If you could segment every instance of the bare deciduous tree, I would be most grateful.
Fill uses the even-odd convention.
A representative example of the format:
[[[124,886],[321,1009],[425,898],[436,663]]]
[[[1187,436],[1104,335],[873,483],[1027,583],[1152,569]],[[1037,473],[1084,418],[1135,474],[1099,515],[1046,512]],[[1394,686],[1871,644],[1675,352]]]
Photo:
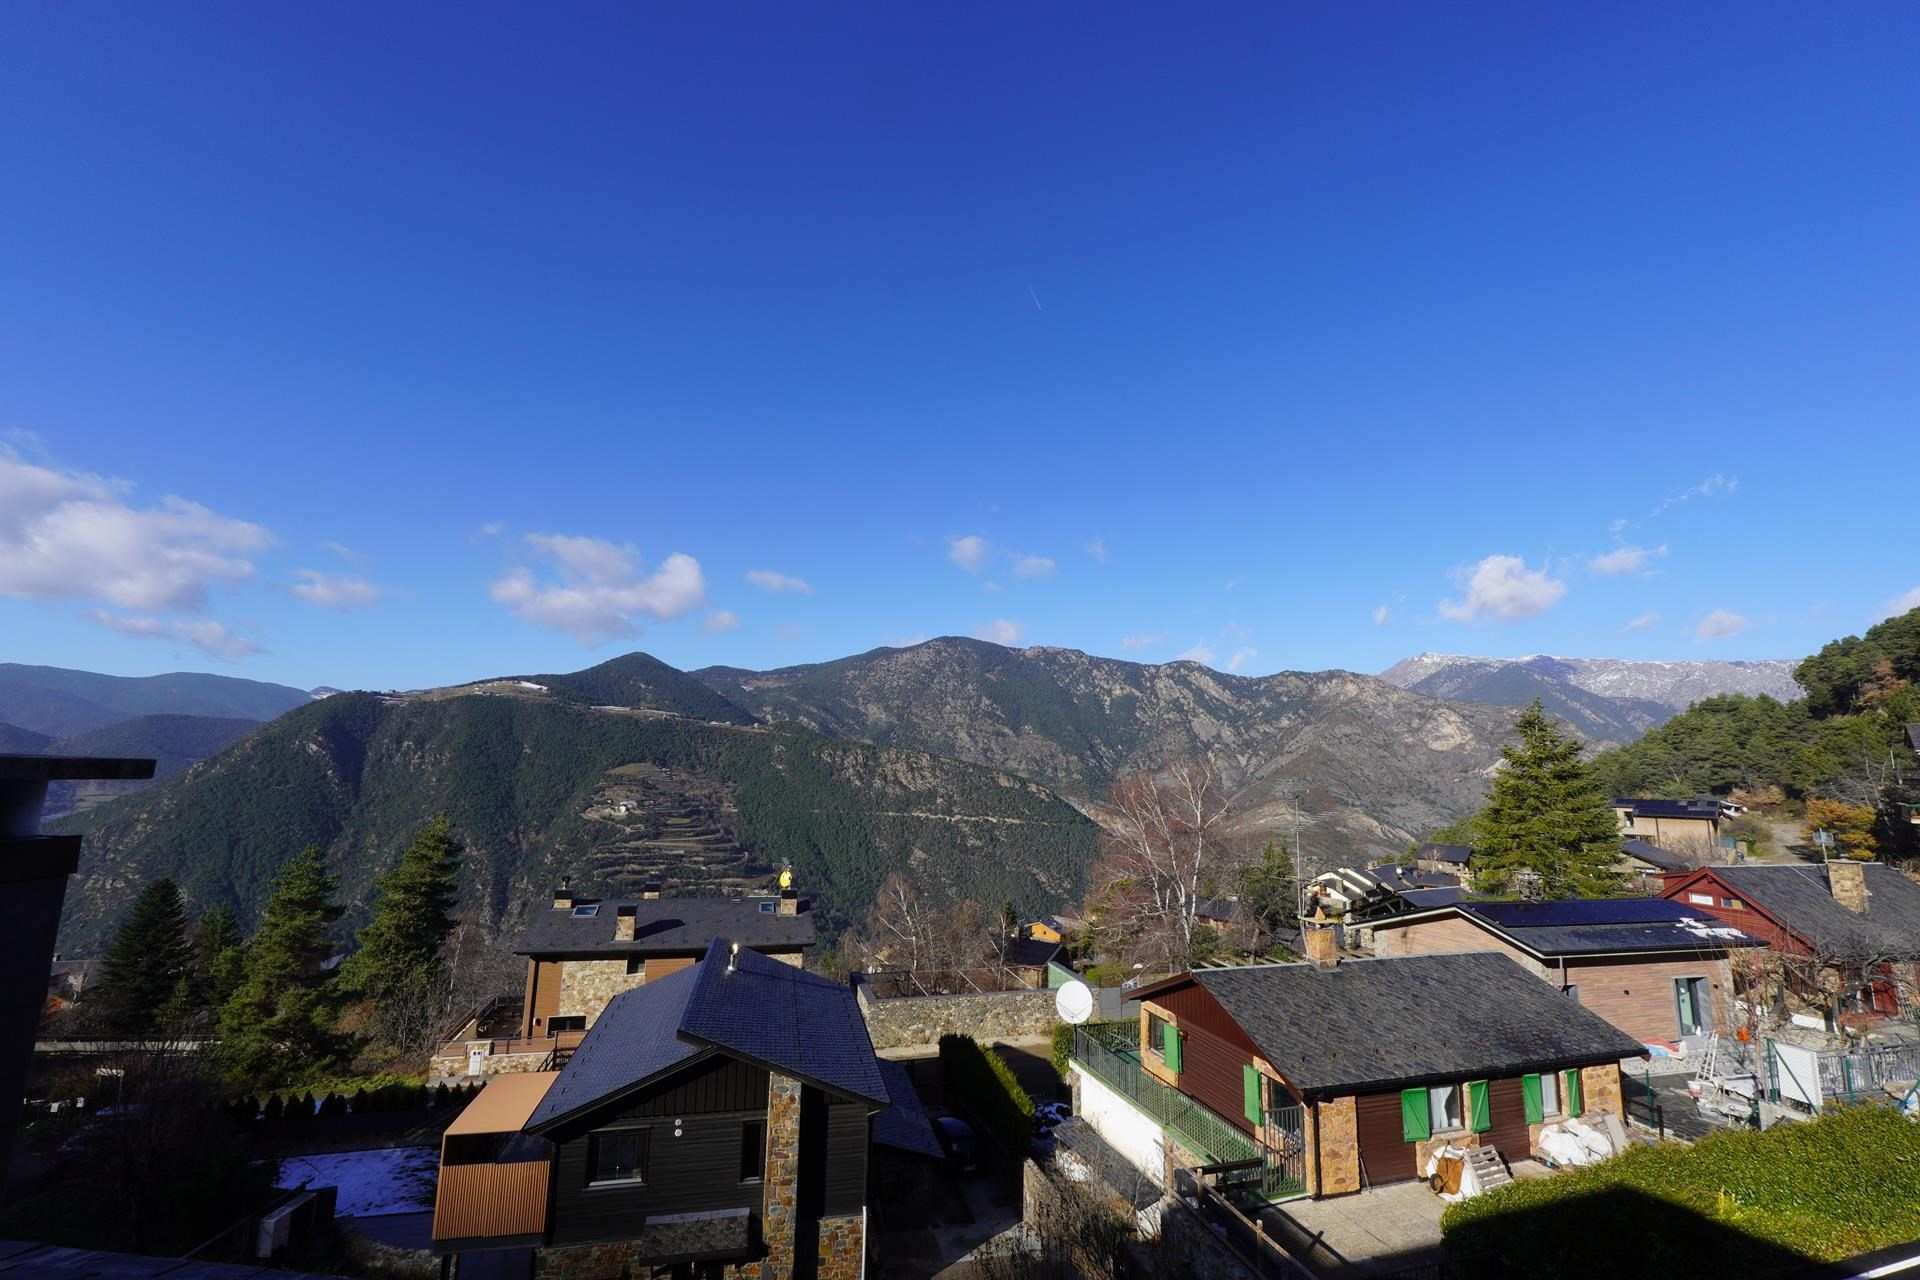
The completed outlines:
[[[1109,815],[1102,834],[1100,858],[1093,871],[1090,906],[1104,932],[1120,950],[1174,969],[1186,967],[1193,955],[1199,905],[1205,885],[1232,882],[1245,856],[1226,842],[1228,810],[1217,772],[1211,762],[1199,760],[1179,763],[1159,773],[1135,775],[1116,781],[1106,796]]]

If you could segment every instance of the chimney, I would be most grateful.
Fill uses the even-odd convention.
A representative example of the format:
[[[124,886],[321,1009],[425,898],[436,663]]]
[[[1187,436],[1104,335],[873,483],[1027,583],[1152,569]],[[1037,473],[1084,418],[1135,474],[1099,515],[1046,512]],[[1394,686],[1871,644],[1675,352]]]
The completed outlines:
[[[1324,906],[1319,906],[1311,918],[1301,921],[1306,959],[1319,969],[1329,969],[1339,964],[1335,924],[1325,915]]]
[[[1869,907],[1869,893],[1865,879],[1865,864],[1860,861],[1828,861],[1827,866],[1829,886],[1833,897],[1840,905],[1857,914],[1867,914]]]
[[[570,877],[563,877],[561,886],[553,891],[553,910],[570,910],[574,901],[574,894],[570,887]]]
[[[793,874],[790,864],[785,864],[781,870],[778,880],[780,890],[778,910],[778,914],[785,916],[794,916],[799,914],[800,906],[796,891],[793,886]]]
[[[634,941],[637,907],[629,904],[617,907],[615,941],[628,942]]]
[[[650,901],[662,899],[663,895],[663,885],[661,879],[655,877],[645,882],[642,892],[642,899]]]

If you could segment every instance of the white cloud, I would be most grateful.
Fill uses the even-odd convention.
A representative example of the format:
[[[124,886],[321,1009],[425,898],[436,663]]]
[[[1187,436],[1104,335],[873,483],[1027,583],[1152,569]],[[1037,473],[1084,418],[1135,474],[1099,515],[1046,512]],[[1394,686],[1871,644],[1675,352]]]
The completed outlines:
[[[948,537],[948,559],[968,573],[978,573],[983,568],[991,547],[985,539],[977,535]]]
[[[813,594],[813,588],[806,580],[767,569],[755,569],[747,572],[745,579],[748,583],[769,592],[782,593]]]
[[[488,538],[494,538],[502,536],[505,532],[506,527],[504,523],[499,521],[492,521],[483,524],[476,529],[469,541],[477,541]]]
[[[708,635],[718,635],[739,626],[739,619],[733,611],[721,609],[709,614],[703,621],[701,625],[702,632]]]
[[[1920,585],[1910,591],[1882,602],[1877,620],[1883,620],[1901,615],[1920,606]]]
[[[1649,611],[1638,616],[1629,621],[1620,629],[1624,632],[1633,632],[1649,630],[1658,624],[1662,615],[1657,611]]]
[[[323,607],[344,611],[366,610],[375,606],[385,589],[361,577],[344,574],[332,574],[310,569],[298,569],[294,575],[304,580],[289,588],[293,595],[307,602]]]
[[[1018,579],[1029,579],[1039,577],[1051,577],[1055,571],[1055,561],[1048,557],[1036,555],[1015,555],[1013,566],[1013,576]]]
[[[1026,631],[1024,624],[1006,619],[998,619],[991,623],[978,628],[974,632],[974,637],[1007,647],[1015,647],[1023,642]]]
[[[1649,560],[1665,557],[1668,553],[1668,546],[1663,544],[1656,548],[1646,548],[1628,544],[1589,559],[1587,567],[1593,573],[1604,576],[1619,576],[1646,572]]]
[[[1471,567],[1455,570],[1454,578],[1465,594],[1464,601],[1442,600],[1438,607],[1442,615],[1455,621],[1474,622],[1483,616],[1499,620],[1514,620],[1534,617],[1546,611],[1565,594],[1565,583],[1550,576],[1546,569],[1530,569],[1520,557],[1508,555],[1490,555]]]
[[[130,504],[130,483],[25,462],[10,448],[0,445],[0,595],[29,599],[90,599],[145,613],[204,611],[214,585],[233,585],[254,575],[253,557],[272,545],[272,535],[261,525],[220,515],[198,503],[169,495],[146,508]]]
[[[210,619],[167,619],[145,614],[111,614],[103,610],[96,610],[90,615],[93,622],[127,634],[185,643],[211,656],[226,659],[238,659],[266,651],[250,638]]]
[[[1388,625],[1391,620],[1391,612],[1388,604],[1383,602],[1374,609],[1371,616],[1374,623],[1381,626]]]
[[[329,551],[351,564],[362,565],[366,562],[366,557],[352,549],[336,541],[325,541],[319,544],[321,549]]]
[[[1159,646],[1165,642],[1165,636],[1160,634],[1150,634],[1134,633],[1122,637],[1120,644],[1124,651],[1132,652],[1151,647]]]
[[[1003,584],[997,581],[990,580],[986,580],[981,583],[982,590],[994,593],[1004,592],[1005,588]]]
[[[1717,609],[1707,614],[1696,626],[1695,637],[1696,643],[1728,637],[1739,633],[1750,627],[1749,619],[1739,613],[1723,609]]]
[[[1739,486],[1738,478],[1715,473],[1698,484],[1668,496],[1649,513],[1648,519],[1652,519],[1696,496],[1710,498],[1733,494]]]
[[[1231,672],[1238,672],[1245,663],[1258,655],[1257,649],[1250,647],[1243,647],[1235,650],[1226,663],[1226,671]]]
[[[1095,537],[1083,546],[1083,550],[1096,561],[1103,564],[1108,561],[1109,554],[1105,546],[1103,537]]]
[[[1189,649],[1175,656],[1174,661],[1192,661],[1211,666],[1216,660],[1216,652],[1203,640],[1197,642]]]
[[[593,537],[537,533],[526,535],[525,542],[532,552],[552,564],[557,580],[543,580],[527,567],[515,567],[489,585],[489,596],[525,621],[559,630],[588,646],[637,631],[632,616],[642,614],[666,621],[703,604],[706,586],[698,560],[681,552],[669,555],[652,574],[644,576],[638,550]]]

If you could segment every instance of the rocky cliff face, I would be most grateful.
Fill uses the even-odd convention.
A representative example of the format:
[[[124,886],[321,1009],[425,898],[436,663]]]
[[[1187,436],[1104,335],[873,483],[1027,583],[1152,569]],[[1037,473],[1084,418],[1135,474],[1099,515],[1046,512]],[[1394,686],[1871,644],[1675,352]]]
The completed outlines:
[[[1535,655],[1512,659],[1424,653],[1389,667],[1379,678],[1401,687],[1448,696],[1447,689],[1459,689],[1500,669],[1523,668],[1547,679],[1606,699],[1658,703],[1674,714],[1685,710],[1691,703],[1720,693],[1765,694],[1785,702],[1802,694],[1792,675],[1797,659],[1660,661],[1576,658]]]
[[[1283,673],[1257,678],[1231,676],[1190,661],[1148,666],[1043,646],[1018,651],[967,639],[943,638],[906,649],[882,649],[841,661],[761,672],[715,667],[693,673],[728,699],[766,719],[798,722],[836,735],[919,748],[1035,778],[1097,816],[1099,796],[1117,776],[1200,755],[1215,761],[1228,785],[1236,823],[1251,837],[1292,831],[1294,796],[1304,812],[1302,838],[1311,858],[1329,865],[1397,851],[1426,830],[1476,808],[1513,716],[1503,709],[1440,702],[1369,677],[1345,672]]]

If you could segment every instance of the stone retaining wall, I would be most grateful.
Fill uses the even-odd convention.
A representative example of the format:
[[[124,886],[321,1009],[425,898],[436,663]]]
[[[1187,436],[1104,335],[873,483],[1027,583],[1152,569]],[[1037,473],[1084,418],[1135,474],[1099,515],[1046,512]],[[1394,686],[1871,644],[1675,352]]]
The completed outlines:
[[[937,1044],[943,1034],[965,1034],[983,1043],[1049,1036],[1058,1022],[1054,992],[1046,989],[878,999],[864,980],[856,977],[855,990],[875,1050]]]
[[[1153,1264],[1154,1275],[1188,1277],[1194,1280],[1257,1280],[1254,1275],[1191,1209],[1177,1201],[1167,1201],[1164,1205],[1161,1221],[1161,1233]]]

